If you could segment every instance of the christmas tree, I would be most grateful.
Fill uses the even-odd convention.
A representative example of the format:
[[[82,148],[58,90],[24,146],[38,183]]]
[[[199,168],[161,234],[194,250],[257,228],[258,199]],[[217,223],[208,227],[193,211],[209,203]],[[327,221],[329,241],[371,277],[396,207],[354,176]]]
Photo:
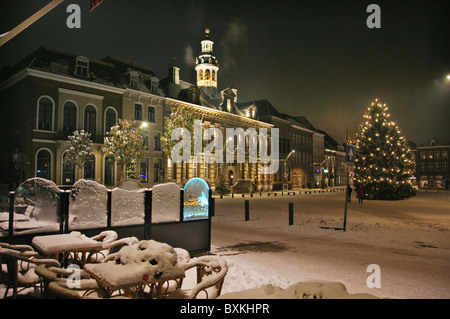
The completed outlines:
[[[364,121],[360,125],[356,137],[356,153],[354,182],[356,187],[363,186],[365,197],[372,199],[387,199],[394,200],[407,198],[415,195],[415,189],[411,183],[411,177],[413,173],[413,155],[407,144],[407,140],[403,137],[397,124],[391,120],[386,104],[382,104],[376,99],[369,107],[364,116]]]
[[[229,194],[230,191],[228,187],[223,173],[223,169],[221,169],[219,174],[219,178],[218,183],[215,189],[216,193],[217,193],[220,195],[225,195]]]
[[[180,128],[185,128],[189,130],[191,137],[191,154],[193,154],[194,148],[194,121],[197,117],[191,108],[184,106],[180,106],[171,113],[170,117],[167,118],[165,122],[164,133],[161,139],[162,143],[162,148],[165,154],[170,158],[172,158],[172,150],[175,145],[180,141],[178,140],[172,140],[172,133],[175,129]],[[181,165],[181,183],[183,186],[183,182],[184,174],[183,169],[184,165]]]
[[[76,167],[78,170],[83,167],[87,162],[91,161],[94,157],[93,149],[92,145],[91,134],[82,130],[80,132],[74,131],[72,135],[68,136],[68,150],[64,158],[64,164],[72,167]]]
[[[143,132],[135,127],[135,122],[133,121],[119,119],[117,124],[111,128],[104,140],[104,146],[103,150],[107,156],[112,156],[118,165],[122,166],[122,175],[125,170],[127,172],[126,178],[135,178],[138,176],[137,171],[137,159],[141,157],[143,153],[145,136]]]

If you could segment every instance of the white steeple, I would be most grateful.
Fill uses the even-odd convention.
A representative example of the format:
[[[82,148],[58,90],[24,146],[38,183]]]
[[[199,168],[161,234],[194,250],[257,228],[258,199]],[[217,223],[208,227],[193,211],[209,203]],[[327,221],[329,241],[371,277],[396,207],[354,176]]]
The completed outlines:
[[[210,98],[214,100],[218,96],[217,89],[218,76],[219,64],[217,58],[213,54],[213,46],[214,42],[210,38],[210,30],[206,28],[205,33],[205,38],[201,42],[202,51],[200,55],[196,58],[196,66],[195,68],[197,76],[197,86],[201,88]]]

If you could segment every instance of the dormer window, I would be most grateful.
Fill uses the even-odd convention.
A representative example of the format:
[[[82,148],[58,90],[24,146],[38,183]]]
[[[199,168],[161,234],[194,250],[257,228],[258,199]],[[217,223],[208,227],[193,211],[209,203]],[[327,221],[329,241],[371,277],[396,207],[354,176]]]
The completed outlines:
[[[130,81],[129,86],[136,89],[138,88],[139,78],[139,74],[136,72],[131,72],[130,75]]]
[[[89,60],[86,58],[81,56],[76,58],[76,66],[75,73],[78,77],[79,76],[87,78],[89,73]]]
[[[151,82],[151,93],[155,93],[155,95],[158,91],[158,82],[153,80]]]

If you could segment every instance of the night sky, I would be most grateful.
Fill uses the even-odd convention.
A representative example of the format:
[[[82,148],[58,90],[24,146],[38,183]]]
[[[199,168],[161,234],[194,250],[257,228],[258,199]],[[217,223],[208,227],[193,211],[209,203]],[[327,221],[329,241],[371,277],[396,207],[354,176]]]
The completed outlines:
[[[304,115],[318,128],[327,132],[340,143],[344,141],[346,130],[353,135],[367,106],[376,98],[388,104],[393,119],[397,121],[403,134],[419,146],[436,137],[439,143],[450,143],[450,81],[444,79],[450,71],[449,29],[449,1],[380,1],[376,0],[294,1],[267,1],[243,0],[239,1],[105,0],[92,12],[88,12],[88,0],[67,0],[19,35],[0,48],[0,67],[13,64],[43,45],[95,59],[114,55],[147,65],[154,69],[158,78],[164,79],[173,57],[181,71],[181,79],[194,83],[193,56],[198,55],[205,28],[209,28],[214,42],[214,52],[220,63],[219,90],[232,86],[238,89],[238,102],[267,99],[281,112],[296,116]],[[0,4],[0,34],[8,31],[47,4],[50,0],[2,0]],[[81,29],[70,29],[66,26],[67,6],[75,2],[81,6]],[[381,29],[368,29],[366,7],[373,2],[381,7]]]

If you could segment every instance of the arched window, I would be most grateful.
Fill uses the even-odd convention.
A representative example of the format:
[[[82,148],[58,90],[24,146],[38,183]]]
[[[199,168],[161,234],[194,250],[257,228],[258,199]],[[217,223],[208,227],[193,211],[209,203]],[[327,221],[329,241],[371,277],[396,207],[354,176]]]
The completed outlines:
[[[49,130],[49,131],[53,130],[53,103],[50,99],[46,97],[43,97],[39,99],[38,106],[38,122],[37,129],[42,130]]]
[[[44,178],[45,179],[50,180],[51,176],[51,155],[49,151],[44,149],[38,152],[36,158],[36,177]]]
[[[203,81],[203,70],[200,70],[199,73],[199,81]]]
[[[108,156],[106,158],[105,156],[104,175],[104,184],[107,186],[113,186],[115,183],[115,163],[113,158]]]
[[[212,70],[212,81],[215,82],[216,82],[216,71],[214,70]]]
[[[96,135],[96,109],[91,105],[89,105],[85,107],[84,116],[84,128],[85,132],[87,132],[91,134],[91,139],[95,141]]]
[[[114,109],[112,108],[108,108],[105,113],[105,133],[108,133],[110,130],[112,126],[116,125],[117,115]]]
[[[76,105],[72,102],[66,102],[63,107],[63,132],[64,138],[66,138],[73,133],[76,129],[77,109]]]
[[[62,185],[72,185],[75,181],[75,169],[74,165],[68,165],[64,163],[64,160],[68,153],[67,151],[63,153],[62,158]]]
[[[85,163],[84,168],[83,178],[86,179],[96,180],[95,179],[95,157],[91,157],[93,158],[89,161]]]
[[[210,71],[208,68],[205,72],[205,81],[207,81],[206,85],[208,85],[210,80]]]

